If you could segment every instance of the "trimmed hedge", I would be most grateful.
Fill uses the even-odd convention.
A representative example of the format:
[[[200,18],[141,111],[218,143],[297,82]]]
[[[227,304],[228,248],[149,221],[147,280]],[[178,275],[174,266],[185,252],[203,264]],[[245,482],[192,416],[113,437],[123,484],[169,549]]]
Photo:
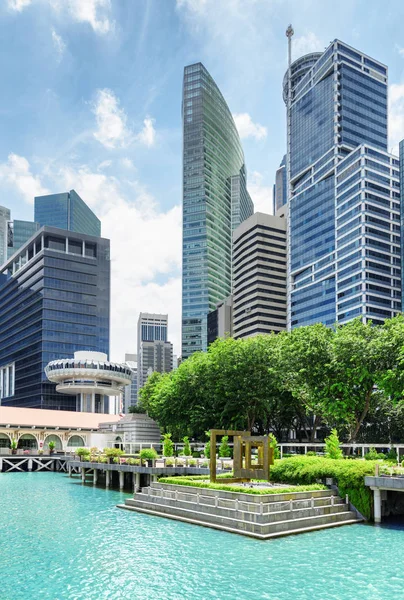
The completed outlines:
[[[243,493],[257,495],[281,494],[282,493],[299,492],[321,490],[326,489],[326,486],[318,484],[314,484],[290,487],[285,486],[284,488],[264,488],[260,489],[244,487],[240,485],[233,485],[222,483],[210,483],[206,481],[200,481],[200,476],[196,477],[180,477],[163,477],[159,479],[160,483],[172,484],[193,487]]]
[[[374,463],[367,461],[348,460],[340,459],[336,460],[319,457],[299,456],[276,461],[270,470],[271,480],[277,482],[305,485],[314,483],[325,478],[332,478],[336,480],[341,496],[348,494],[351,503],[368,519],[372,518],[373,512],[373,495],[371,491],[364,483],[364,476],[369,475],[374,475],[375,470]]]

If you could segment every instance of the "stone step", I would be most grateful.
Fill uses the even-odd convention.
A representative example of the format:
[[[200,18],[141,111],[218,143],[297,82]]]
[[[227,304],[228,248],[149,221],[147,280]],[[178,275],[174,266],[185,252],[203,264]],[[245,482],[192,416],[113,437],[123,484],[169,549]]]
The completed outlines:
[[[175,499],[146,494],[141,493],[137,493],[133,499],[129,499],[125,502],[131,506],[137,506],[139,502],[148,503],[151,505],[162,505],[175,508],[186,509],[201,514],[210,514],[219,517],[225,517],[229,516],[250,522],[265,523],[301,518],[308,516],[315,516],[329,514],[346,511],[346,505],[341,501],[332,505],[328,501],[328,505],[315,505],[312,509],[310,501],[308,506],[300,507],[294,507],[291,511],[288,503],[287,509],[267,511],[267,507],[262,506],[263,510],[262,515],[259,509],[261,505],[254,505],[254,511],[243,509],[243,503],[240,502],[238,509],[234,507],[234,501],[232,507],[226,507],[210,505],[206,505],[201,502],[198,504],[194,501],[190,502],[182,499]]]
[[[185,511],[181,511],[181,515],[174,512],[163,512],[159,510],[157,506],[152,509],[140,506],[134,507],[127,504],[117,506],[120,508],[139,512],[150,515],[163,517],[217,529],[233,533],[241,534],[263,540],[288,535],[320,530],[332,527],[359,523],[360,521],[352,511],[344,513],[339,513],[339,519],[328,520],[321,522],[314,518],[307,520],[291,521],[292,527],[285,529],[281,523],[276,523],[277,527],[271,531],[256,528],[241,528],[237,526],[238,522],[233,520],[227,523],[204,520],[202,514],[198,520],[195,514],[187,515]]]
[[[247,531],[254,534],[267,535],[272,533],[289,531],[321,525],[347,521],[358,521],[354,512],[345,510],[341,511],[335,511],[328,514],[306,514],[303,516],[292,518],[290,513],[283,513],[283,518],[275,521],[271,520],[266,522],[248,521],[242,518],[242,515],[236,516],[234,510],[231,514],[229,510],[227,515],[209,513],[205,512],[201,513],[197,506],[193,509],[181,507],[177,505],[169,505],[134,498],[125,502],[126,507],[136,510],[149,511],[150,514],[159,514],[163,516],[168,516],[172,515],[181,518],[188,519],[192,522],[197,523],[208,523],[232,529],[241,532]]]

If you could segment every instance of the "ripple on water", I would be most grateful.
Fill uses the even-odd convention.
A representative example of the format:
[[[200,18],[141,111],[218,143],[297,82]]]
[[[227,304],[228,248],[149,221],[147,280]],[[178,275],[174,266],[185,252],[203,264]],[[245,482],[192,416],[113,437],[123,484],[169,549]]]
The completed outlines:
[[[10,473],[0,475],[0,600],[184,600],[293,600],[396,600],[404,597],[404,529],[354,525],[263,542],[205,528],[117,509],[116,504],[123,501],[126,495],[116,491],[84,486],[62,474],[44,473]]]

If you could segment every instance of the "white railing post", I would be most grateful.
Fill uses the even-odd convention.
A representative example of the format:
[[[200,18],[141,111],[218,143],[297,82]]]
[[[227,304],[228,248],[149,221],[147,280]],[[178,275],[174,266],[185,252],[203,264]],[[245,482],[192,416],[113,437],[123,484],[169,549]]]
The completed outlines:
[[[290,511],[293,511],[293,499],[291,499],[290,502]]]
[[[311,507],[313,510],[314,506],[314,497],[311,497]]]

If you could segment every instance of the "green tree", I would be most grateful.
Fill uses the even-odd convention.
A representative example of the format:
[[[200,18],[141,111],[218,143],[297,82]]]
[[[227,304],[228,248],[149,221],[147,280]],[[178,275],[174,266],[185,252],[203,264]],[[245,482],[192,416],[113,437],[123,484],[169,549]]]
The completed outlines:
[[[231,448],[229,447],[228,440],[228,436],[223,436],[219,447],[219,457],[223,458],[227,458],[231,457]]]
[[[192,454],[191,448],[188,435],[183,438],[184,445],[183,452],[184,456],[191,456]]]
[[[343,457],[342,451],[340,447],[340,443],[337,431],[334,427],[331,431],[329,436],[325,438],[326,450],[325,454],[326,458],[335,459],[339,459]]]
[[[172,434],[170,433],[166,433],[164,434],[163,435],[163,456],[166,457],[172,457],[174,452],[174,448],[173,447],[174,445],[172,439],[171,440]]]
[[[136,405],[131,405],[130,407],[129,405],[128,412],[131,414],[143,414],[146,412],[144,408],[142,406]]]
[[[204,454],[206,458],[210,459],[210,438],[211,436],[210,431],[206,431],[205,433],[208,438],[208,440],[205,444],[204,449]]]

